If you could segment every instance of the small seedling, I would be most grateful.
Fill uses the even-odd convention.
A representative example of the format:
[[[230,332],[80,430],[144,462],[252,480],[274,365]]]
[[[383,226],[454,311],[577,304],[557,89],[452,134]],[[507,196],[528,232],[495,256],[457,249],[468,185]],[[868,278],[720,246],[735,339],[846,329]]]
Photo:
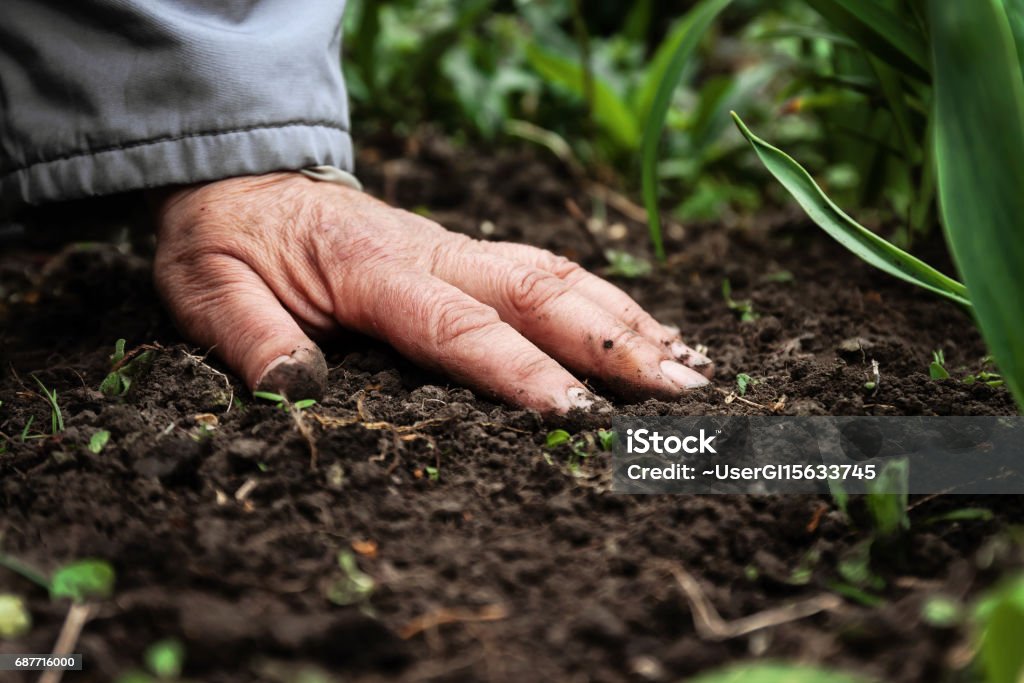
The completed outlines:
[[[106,430],[99,430],[91,437],[88,446],[89,451],[95,454],[99,454],[110,440],[110,432]]]
[[[944,380],[950,378],[950,374],[945,367],[944,351],[940,349],[933,351],[933,359],[929,366],[929,373],[932,380]]]
[[[113,593],[115,574],[110,564],[102,560],[94,559],[77,560],[59,567],[49,579],[41,572],[13,557],[0,552],[0,566],[49,591],[51,599],[69,598],[79,604],[91,599],[106,599]]]
[[[113,593],[115,574],[110,564],[102,560],[86,559],[73,562],[63,566],[54,573],[49,583],[50,594],[52,599],[69,598],[78,603],[84,602],[91,599],[106,599]]]
[[[749,300],[736,300],[732,298],[732,289],[730,279],[724,278],[721,286],[723,297],[728,308],[734,312],[739,318],[741,322],[749,322],[755,320],[759,317],[754,311],[752,302]]]
[[[261,391],[254,391],[253,396],[273,403],[278,408],[286,412],[293,408],[299,411],[307,409],[313,406],[318,402],[314,399],[305,399],[297,401],[293,403],[289,403],[286,397],[277,393]]]
[[[337,562],[342,575],[329,586],[327,594],[327,599],[338,605],[345,606],[364,603],[368,601],[375,589],[374,579],[359,569],[354,553],[342,549],[337,556]]]
[[[612,249],[608,249],[603,253],[609,264],[604,273],[609,276],[615,276],[632,279],[644,277],[652,273],[652,267],[649,262],[624,251]]]
[[[25,635],[31,628],[31,617],[23,599],[19,596],[12,594],[0,594],[0,639],[14,639]]]
[[[921,615],[923,620],[931,626],[939,628],[948,628],[960,624],[963,619],[963,609],[959,603],[945,596],[935,595],[928,598],[922,607]]]
[[[909,485],[909,462],[905,459],[894,459],[887,462],[879,473],[877,478],[868,482],[867,506],[872,519],[875,531],[881,537],[890,537],[908,529],[911,521],[907,512]]]
[[[100,386],[100,391],[106,396],[115,397],[124,395],[130,388],[134,380],[138,378],[149,366],[153,358],[153,350],[139,351],[145,347],[140,347],[129,354],[125,353],[125,339],[118,339],[115,344],[115,352],[110,356],[111,370]]]
[[[31,437],[29,436],[31,427],[34,421],[34,416],[30,416],[23,428],[23,429],[20,435],[20,441],[24,442]]]
[[[617,436],[615,431],[611,430],[599,429],[597,433],[598,440],[603,451],[612,451]]]
[[[156,642],[149,646],[144,655],[144,659],[149,670],[160,680],[171,680],[176,679],[180,676],[184,662],[184,648],[180,641],[170,638]]]
[[[574,438],[566,431],[559,428],[548,433],[546,439],[546,448],[553,449],[566,444],[570,448],[570,453],[568,464],[569,469],[574,473],[578,472],[579,464],[590,456],[593,445],[593,437],[589,435],[586,437],[578,437]]]
[[[973,375],[966,375],[961,381],[966,384],[972,384],[976,382],[983,383],[991,387],[997,387],[1004,386],[1005,382],[1000,374],[988,371],[983,369],[983,370]],[[983,368],[991,365],[994,361],[993,357],[990,355],[983,358],[981,362]]]
[[[432,466],[425,466],[424,471],[430,481],[439,481],[439,468]]]
[[[736,375],[737,390],[738,396],[745,396],[749,388],[750,388],[761,382],[761,380],[756,379],[745,373],[740,373]]]
[[[40,387],[51,410],[51,433],[56,434],[64,430],[64,422],[62,413],[57,398],[57,393],[56,389],[48,390],[42,382],[37,377],[33,376],[33,378]]]

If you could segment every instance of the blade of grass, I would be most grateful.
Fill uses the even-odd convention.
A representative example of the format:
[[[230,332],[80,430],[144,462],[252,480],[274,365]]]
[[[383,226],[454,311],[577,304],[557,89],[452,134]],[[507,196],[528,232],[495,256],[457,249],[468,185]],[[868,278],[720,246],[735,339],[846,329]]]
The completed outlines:
[[[591,74],[593,105],[592,113],[594,120],[615,143],[626,150],[636,150],[640,137],[638,123],[630,109],[606,81],[595,74]],[[587,95],[587,77],[584,69],[576,62],[553,53],[534,43],[527,45],[525,53],[528,62],[544,79],[565,89],[581,99],[585,99]]]
[[[941,211],[947,239],[958,267],[968,285],[980,330],[1018,404],[1024,406],[1024,244],[1021,231],[1024,211],[1024,83],[1017,49],[1004,6],[999,0],[973,0],[969,3],[929,0],[935,80],[935,145]]]
[[[759,158],[773,176],[784,186],[813,221],[843,246],[874,267],[967,307],[971,305],[965,286],[943,274],[912,255],[900,249],[856,222],[831,201],[814,181],[808,172],[788,155],[754,135],[734,112],[733,118],[741,132],[752,144]]]
[[[831,24],[833,28],[846,34],[865,50],[875,55],[907,75],[922,81],[928,81],[928,53],[926,44],[915,25],[906,22],[875,0],[807,0],[809,4]]]
[[[713,21],[724,8],[730,4],[731,0],[705,0],[688,13],[681,22],[674,49],[664,69],[664,75],[657,80],[658,86],[645,119],[642,146],[642,181],[644,202],[648,213],[648,222],[651,241],[657,258],[663,262],[665,258],[658,203],[657,157],[659,144],[673,93],[678,85],[689,59]],[[660,66],[655,63],[649,68],[660,70]]]

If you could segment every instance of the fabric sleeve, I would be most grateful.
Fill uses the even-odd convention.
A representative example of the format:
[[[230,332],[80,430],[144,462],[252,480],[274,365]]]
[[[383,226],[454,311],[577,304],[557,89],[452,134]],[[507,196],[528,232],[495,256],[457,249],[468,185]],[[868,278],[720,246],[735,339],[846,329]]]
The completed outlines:
[[[341,22],[345,0],[76,0],[71,2],[4,0],[0,3],[0,201],[9,206],[35,204],[321,165],[352,171],[352,151],[345,89],[340,62]]]

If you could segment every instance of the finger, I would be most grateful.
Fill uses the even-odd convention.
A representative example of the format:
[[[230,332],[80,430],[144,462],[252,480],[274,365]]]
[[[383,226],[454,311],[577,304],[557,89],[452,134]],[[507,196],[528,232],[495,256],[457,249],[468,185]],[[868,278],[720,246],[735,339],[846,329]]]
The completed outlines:
[[[480,246],[491,253],[534,266],[553,274],[582,295],[596,303],[655,344],[666,347],[671,355],[684,364],[697,370],[709,378],[713,375],[713,362],[705,355],[698,352],[683,342],[678,329],[662,325],[621,289],[609,282],[592,274],[578,264],[545,250],[525,245],[493,242],[481,242]]]
[[[593,302],[579,294],[554,275],[534,267],[489,254],[455,251],[436,262],[437,275],[465,292],[475,299],[493,307],[501,318],[550,355],[573,369],[605,380],[622,392],[635,395],[677,396],[684,391],[707,384],[707,378],[672,360],[667,348],[657,346]]]
[[[225,255],[213,255],[193,263],[187,268],[177,265],[156,268],[157,285],[169,309],[186,335],[206,347],[210,347],[229,367],[243,378],[250,389],[278,393],[293,401],[308,398],[321,399],[326,388],[327,368],[323,353],[308,337],[259,276],[242,262]]]
[[[574,408],[587,409],[594,405],[595,397],[569,372],[501,320],[494,309],[479,302],[458,289],[424,272],[394,271],[364,279],[360,293],[349,291],[348,305],[339,309],[339,322],[389,342],[400,352],[417,362],[436,369],[487,394],[496,396],[508,402],[548,413],[566,413]]]

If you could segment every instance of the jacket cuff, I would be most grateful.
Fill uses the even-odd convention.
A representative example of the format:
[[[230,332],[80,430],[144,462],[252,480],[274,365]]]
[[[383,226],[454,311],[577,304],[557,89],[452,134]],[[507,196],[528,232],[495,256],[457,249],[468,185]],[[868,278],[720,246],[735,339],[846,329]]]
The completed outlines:
[[[352,141],[347,131],[330,122],[286,122],[276,124],[137,141],[36,162],[0,175],[0,199],[37,204],[181,184],[186,184],[286,170],[298,170],[315,166],[333,166],[351,173],[353,166]]]

